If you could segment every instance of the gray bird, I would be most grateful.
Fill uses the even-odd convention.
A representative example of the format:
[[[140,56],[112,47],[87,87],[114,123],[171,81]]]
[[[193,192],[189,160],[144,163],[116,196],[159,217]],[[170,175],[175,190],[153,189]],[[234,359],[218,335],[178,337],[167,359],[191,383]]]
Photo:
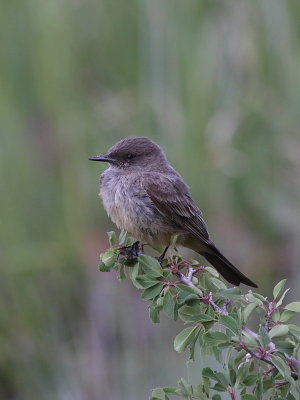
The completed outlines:
[[[174,234],[178,235],[176,244],[192,249],[208,260],[227,281],[235,285],[242,283],[254,287],[258,286],[248,278],[235,267],[231,263],[217,248],[214,243],[210,240],[206,225],[201,212],[193,200],[188,187],[182,178],[169,163],[163,150],[155,143],[146,137],[128,137],[116,143],[106,153],[91,158],[89,160],[107,162],[109,166],[100,177],[100,195],[103,201],[104,207],[114,223],[120,228],[124,229],[139,241],[152,245],[166,245],[166,251]]]

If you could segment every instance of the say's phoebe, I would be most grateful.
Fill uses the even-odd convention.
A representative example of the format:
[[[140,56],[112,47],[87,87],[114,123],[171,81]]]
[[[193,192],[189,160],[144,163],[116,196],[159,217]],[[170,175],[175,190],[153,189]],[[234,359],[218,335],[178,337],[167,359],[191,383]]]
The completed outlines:
[[[257,286],[226,259],[210,239],[205,222],[199,209],[192,199],[189,189],[182,178],[169,163],[163,150],[155,143],[146,137],[128,137],[118,142],[109,149],[107,153],[90,158],[90,160],[108,162],[109,166],[100,177],[100,195],[103,201],[104,207],[114,223],[119,227],[125,230],[141,242],[153,245],[160,245],[169,246],[171,238],[174,234],[178,235],[176,244],[189,248],[197,252],[207,259],[227,281],[235,285],[242,283],[253,287]]]

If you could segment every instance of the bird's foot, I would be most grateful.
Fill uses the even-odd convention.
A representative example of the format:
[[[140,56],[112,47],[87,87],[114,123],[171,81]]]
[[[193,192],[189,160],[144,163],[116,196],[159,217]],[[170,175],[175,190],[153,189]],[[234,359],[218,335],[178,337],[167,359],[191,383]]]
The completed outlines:
[[[160,263],[158,264],[162,264],[164,258],[161,254],[160,256],[154,258]]]
[[[169,247],[168,245],[164,250],[162,254],[160,256],[156,257],[155,257],[160,264],[162,264],[163,261],[166,253]]]
[[[139,241],[137,241],[132,244],[133,245],[119,247],[119,253],[123,256],[124,256],[127,261],[131,262],[137,257],[142,254],[144,254],[144,248],[143,250],[144,244],[141,244],[141,246]]]

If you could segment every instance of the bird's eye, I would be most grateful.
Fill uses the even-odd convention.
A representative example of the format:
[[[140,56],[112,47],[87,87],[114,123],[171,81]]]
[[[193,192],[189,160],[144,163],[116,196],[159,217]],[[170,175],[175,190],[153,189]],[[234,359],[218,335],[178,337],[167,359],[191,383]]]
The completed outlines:
[[[127,159],[131,159],[135,156],[131,153],[127,154]]]

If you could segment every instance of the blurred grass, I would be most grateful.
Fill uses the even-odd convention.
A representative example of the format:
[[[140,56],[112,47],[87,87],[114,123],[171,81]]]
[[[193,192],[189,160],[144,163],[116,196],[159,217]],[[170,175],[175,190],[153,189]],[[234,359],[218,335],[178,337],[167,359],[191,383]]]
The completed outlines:
[[[1,131],[0,164],[1,201],[0,230],[1,262],[0,281],[1,301],[0,398],[7,399],[134,399],[145,398],[151,387],[173,383],[178,374],[186,373],[180,357],[172,354],[171,342],[178,328],[165,321],[158,328],[147,321],[145,306],[129,286],[117,282],[116,277],[98,273],[96,268],[98,254],[106,245],[105,231],[112,227],[97,198],[99,169],[86,161],[88,157],[105,150],[117,140],[128,135],[148,135],[158,141],[165,149],[170,160],[190,184],[194,196],[204,213],[213,237],[230,258],[260,284],[264,294],[277,278],[290,277],[290,286],[299,286],[300,192],[299,176],[300,158],[300,45],[300,2],[279,0],[247,1],[145,0],[125,2],[120,0],[28,1],[13,0],[0,5],[0,125]]]

